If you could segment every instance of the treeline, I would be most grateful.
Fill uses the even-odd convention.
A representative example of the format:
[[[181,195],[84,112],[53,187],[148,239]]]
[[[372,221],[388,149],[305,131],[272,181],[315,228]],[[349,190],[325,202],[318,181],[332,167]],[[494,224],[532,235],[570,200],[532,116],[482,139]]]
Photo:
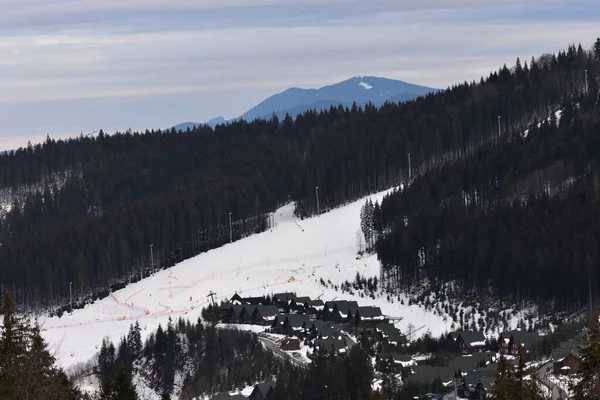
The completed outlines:
[[[316,211],[315,189],[318,185],[320,208],[324,210],[402,181],[407,175],[407,152],[411,153],[414,175],[462,159],[499,138],[497,115],[501,115],[501,135],[521,130],[536,118],[548,115],[563,99],[572,97],[584,88],[584,69],[593,78],[599,73],[592,54],[572,45],[567,51],[503,68],[477,83],[465,83],[407,103],[348,108],[334,107],[324,112],[308,112],[294,119],[241,121],[212,128],[200,127],[184,132],[148,131],[144,133],[127,132],[65,141],[51,141],[0,155],[0,186],[18,188],[40,184],[46,175],[69,171],[71,175],[64,183],[41,188],[21,203],[15,202],[0,224],[0,281],[9,284],[21,302],[32,304],[66,303],[71,281],[76,298],[88,293],[101,294],[112,284],[123,284],[150,269],[152,243],[158,266],[168,265],[229,241],[229,212],[234,222],[233,239],[267,228],[268,213],[289,200],[296,201],[296,214],[307,217]],[[590,90],[595,90],[596,80],[590,78]]]
[[[516,300],[537,300],[549,309],[588,305],[591,286],[594,299],[600,286],[600,164],[600,115],[598,107],[598,88],[593,82],[588,91],[563,101],[560,122],[554,115],[523,132],[516,132],[495,146],[481,149],[471,156],[454,164],[433,170],[418,178],[405,191],[397,191],[372,207],[373,235],[378,238],[376,248],[383,267],[383,282],[393,289],[406,289],[424,279],[440,283],[456,280],[464,288],[475,288],[480,295],[490,294],[490,289],[499,296]]]
[[[263,348],[256,335],[246,332],[228,329],[217,329],[213,326],[203,324],[199,319],[196,324],[187,320],[180,319],[176,322],[169,321],[166,327],[160,326],[142,342],[140,326],[136,322],[117,345],[106,339],[102,343],[98,355],[98,364],[95,369],[99,383],[99,400],[128,397],[117,397],[127,393],[131,395],[136,391],[132,389],[135,376],[138,387],[141,383],[163,398],[170,399],[173,394],[181,394],[181,399],[190,399],[205,394],[215,393],[249,385],[275,375],[283,368],[283,362]]]

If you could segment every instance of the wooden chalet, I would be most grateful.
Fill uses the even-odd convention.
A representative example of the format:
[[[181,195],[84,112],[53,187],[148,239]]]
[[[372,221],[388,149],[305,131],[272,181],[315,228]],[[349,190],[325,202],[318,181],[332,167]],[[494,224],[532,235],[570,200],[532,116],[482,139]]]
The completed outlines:
[[[305,312],[309,313],[312,315],[319,315],[323,312],[324,308],[324,303],[322,300],[319,299],[315,300],[311,300],[305,303]]]
[[[248,398],[248,399],[257,400],[266,400],[270,393],[274,390],[275,384],[272,382],[266,382],[264,383],[260,383],[255,385],[254,389]]]
[[[282,308],[289,308],[290,306],[290,302],[297,297],[294,293],[284,292],[286,293],[277,293],[273,295],[273,301],[277,307]]]
[[[230,300],[231,303],[235,305],[241,305],[245,304],[250,305],[262,305],[264,302],[264,297],[242,297],[237,293],[235,293]]]
[[[306,315],[296,314],[287,314],[282,327],[282,333],[292,336],[303,336],[306,330],[307,326],[310,322],[310,318]]]
[[[579,351],[581,346],[576,342],[562,342],[559,347],[552,351],[551,356],[553,363],[553,372],[557,375],[567,375],[576,372],[581,362],[581,357]]]
[[[223,323],[240,323],[245,315],[241,314],[245,307],[244,305],[232,305],[227,309],[223,309],[221,315],[221,319]],[[249,317],[248,315],[245,322],[249,322]]]
[[[344,322],[348,322],[349,318],[357,312],[358,308],[358,304],[356,301],[339,300],[335,301],[329,301],[324,304],[323,319],[329,321]]]
[[[456,331],[448,334],[448,339],[457,342],[462,350],[463,354],[472,354],[476,352],[480,352],[484,350],[486,345],[486,339],[483,333],[474,331]]]
[[[289,305],[290,309],[296,311],[301,312],[305,312],[307,309],[307,304],[311,301],[310,297],[298,297],[291,299]]]
[[[384,323],[388,323],[389,321],[382,313],[380,307],[372,307],[359,307],[354,315],[354,325],[357,327],[373,329],[377,324]]]
[[[282,340],[281,345],[281,349],[285,351],[295,351],[300,350],[300,340],[295,338],[286,338]]]
[[[499,337],[499,343],[504,346],[507,350],[507,354],[511,355],[516,354],[519,345],[525,348],[525,351],[528,352],[530,348],[542,342],[543,338],[535,332],[521,331],[514,331],[502,332]]]
[[[265,305],[258,305],[260,306],[255,306],[253,311],[251,315],[251,321],[253,324],[264,325],[272,325],[276,317],[279,313],[279,309],[273,305],[263,306]]]
[[[328,338],[326,339],[315,339],[315,352],[322,351],[329,354],[335,354],[346,351],[346,341],[342,338]]]
[[[226,392],[225,393],[221,393],[217,394],[210,398],[210,400],[238,400],[247,399],[246,397],[240,394],[236,394],[232,395]]]

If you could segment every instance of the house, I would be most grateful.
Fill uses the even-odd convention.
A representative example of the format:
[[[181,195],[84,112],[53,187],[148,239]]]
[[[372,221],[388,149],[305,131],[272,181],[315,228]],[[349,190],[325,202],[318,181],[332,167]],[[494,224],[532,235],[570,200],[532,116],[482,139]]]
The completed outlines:
[[[453,340],[458,343],[464,355],[465,354],[472,354],[476,352],[480,352],[484,350],[486,345],[486,339],[483,333],[474,331],[456,331],[448,334],[448,339]]]
[[[241,305],[239,304],[244,304],[243,298],[236,292],[229,301],[233,304]]]
[[[310,300],[305,303],[305,312],[307,312],[313,315],[317,315],[318,312],[319,314],[323,311],[324,307],[324,303],[322,300],[318,299],[319,300]]]
[[[290,300],[289,306],[291,310],[300,311],[306,311],[307,309],[307,303],[311,301],[310,297],[297,297]]]
[[[251,316],[251,321],[253,324],[264,325],[272,325],[276,317],[279,313],[279,309],[273,305],[263,306],[265,305],[260,305],[255,307]]]
[[[404,345],[408,343],[406,336],[401,333],[393,324],[387,323],[380,323],[376,324],[373,331],[378,335],[381,340],[385,341],[388,345],[393,346],[397,346]]]
[[[295,338],[286,338],[282,340],[281,345],[281,349],[287,351],[293,351],[300,350],[300,340]]]
[[[329,338],[325,339],[315,339],[315,351],[322,351],[326,353],[331,353],[335,354],[337,353],[344,352],[346,348],[346,341],[342,338]]]
[[[242,312],[245,306],[241,305],[232,305],[227,309],[223,309],[221,315],[221,319],[223,323],[240,323],[243,316]],[[249,315],[247,319],[249,321]]]
[[[309,338],[316,338],[320,337],[320,336],[323,331],[323,329],[328,330],[332,330],[332,323],[321,320],[314,320],[307,323],[306,328],[306,332]]]
[[[267,396],[273,391],[275,384],[272,382],[267,382],[263,383],[260,383],[255,385],[254,389],[248,398],[248,399],[259,400],[266,400]]]
[[[278,293],[273,295],[273,301],[277,307],[282,308],[288,308],[290,305],[290,301],[291,301],[296,298],[296,295],[293,293],[284,292],[286,293]]]
[[[279,314],[275,316],[271,325],[271,330],[276,333],[282,333],[283,331],[283,325],[287,314]]]
[[[355,301],[340,300],[336,301],[329,301],[324,304],[323,318],[324,320],[340,322],[347,322],[350,316],[355,314],[358,309],[358,303]]]
[[[232,307],[233,312],[235,312],[241,307],[241,309],[239,313],[239,318],[238,323],[240,323],[247,324],[252,322],[252,316],[256,308],[256,306],[246,305],[241,305],[243,306],[236,306]]]
[[[242,297],[237,293],[236,293],[231,297],[230,302],[235,305],[241,305],[245,304],[252,305],[260,305],[264,303],[264,297]]]
[[[579,344],[575,342],[562,342],[558,348],[552,351],[551,356],[553,363],[553,368],[554,374],[559,375],[559,374],[566,375],[576,372],[581,362],[581,357],[579,353]]]
[[[507,347],[507,354],[516,354],[519,344],[524,347],[526,352],[527,352],[536,345],[542,342],[543,337],[539,336],[536,332],[520,331],[516,331],[502,332],[499,337],[499,343]]]
[[[304,334],[307,326],[310,322],[310,318],[308,316],[299,314],[287,314],[284,321],[282,328],[282,332],[288,335],[296,335],[296,336]]]
[[[358,308],[354,316],[354,323],[356,327],[369,328],[371,329],[375,327],[376,324],[389,321],[383,316],[380,307],[358,307]]]

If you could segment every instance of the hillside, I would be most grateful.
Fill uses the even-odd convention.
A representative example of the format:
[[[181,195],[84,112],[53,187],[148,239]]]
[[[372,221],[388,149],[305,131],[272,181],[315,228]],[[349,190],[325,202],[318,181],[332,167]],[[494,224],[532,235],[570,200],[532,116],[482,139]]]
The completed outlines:
[[[184,133],[169,131],[126,132],[64,141],[48,140],[44,143],[0,155],[0,186],[17,195],[9,200],[5,215],[0,221],[0,280],[10,286],[19,303],[35,307],[66,307],[71,281],[77,307],[148,275],[152,269],[170,267],[175,263],[269,228],[269,213],[292,201],[296,203],[295,214],[301,218],[314,215],[317,208],[315,193],[318,189],[320,210],[327,210],[401,183],[408,176],[408,151],[411,155],[413,177],[472,156],[479,149],[498,142],[498,114],[501,118],[502,138],[527,129],[533,122],[547,117],[568,99],[581,93],[585,82],[583,68],[587,68],[590,78],[598,75],[598,60],[590,53],[572,45],[567,51],[526,63],[517,62],[512,70],[504,66],[479,83],[464,84],[405,103],[351,108],[336,107],[320,112],[308,112],[294,119],[242,121],[215,127],[198,127]],[[596,79],[590,79],[590,97],[597,93]],[[229,227],[230,214],[232,221],[231,238]]]
[[[357,259],[356,233],[359,228],[361,200],[313,218],[301,220],[294,217],[292,203],[281,208],[275,213],[275,227],[267,231],[218,248],[184,261],[113,293],[109,296],[72,313],[40,320],[44,335],[57,352],[56,356],[62,366],[67,367],[86,361],[97,352],[97,346],[105,336],[116,342],[126,333],[131,323],[138,320],[143,328],[142,334],[156,329],[160,323],[165,327],[169,318],[184,317],[193,321],[200,317],[201,309],[210,303],[209,293],[214,291],[216,301],[227,300],[236,292],[245,296],[258,296],[280,292],[291,291],[303,296],[349,299],[354,296],[322,286],[320,279],[340,284],[347,280],[352,281],[358,273],[367,277],[380,276],[379,264],[375,256]],[[449,329],[442,317],[415,305],[411,306],[379,299],[362,298],[358,293],[353,297],[365,305],[379,305],[387,315],[405,318],[397,324],[404,331],[409,323],[417,327],[424,325],[436,336]],[[387,191],[369,197],[374,201],[380,201]]]

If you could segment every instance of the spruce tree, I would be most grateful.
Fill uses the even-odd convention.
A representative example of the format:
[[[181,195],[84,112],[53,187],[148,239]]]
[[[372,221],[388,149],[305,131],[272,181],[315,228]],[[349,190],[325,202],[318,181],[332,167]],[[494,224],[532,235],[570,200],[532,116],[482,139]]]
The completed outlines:
[[[0,328],[0,399],[5,400],[38,399],[51,400],[76,400],[79,394],[62,370],[54,365],[56,360],[49,352],[37,325],[31,326],[25,317],[18,313],[11,295],[7,288],[3,288],[2,304],[0,310],[3,316],[3,324]]]
[[[590,320],[589,325],[588,339],[585,347],[580,350],[582,360],[578,368],[578,372],[580,380],[573,386],[574,400],[596,400],[600,399],[600,323],[599,316],[596,312]]]

